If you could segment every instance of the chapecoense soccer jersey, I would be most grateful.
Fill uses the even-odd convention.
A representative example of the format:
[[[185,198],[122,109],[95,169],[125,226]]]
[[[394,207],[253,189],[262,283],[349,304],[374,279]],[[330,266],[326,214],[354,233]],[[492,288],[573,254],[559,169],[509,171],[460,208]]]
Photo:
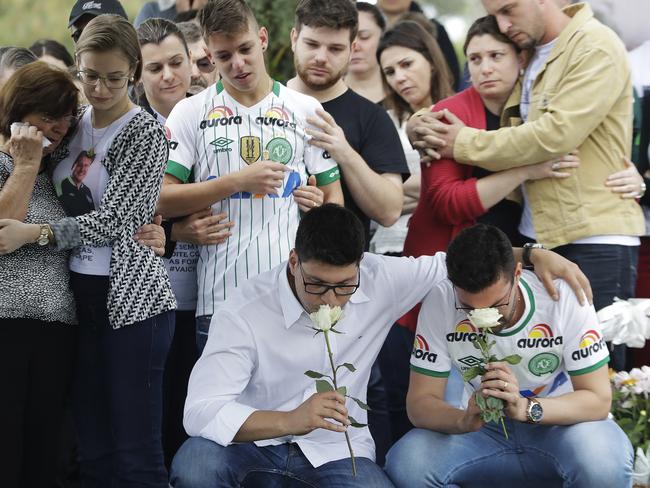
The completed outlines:
[[[498,333],[487,334],[489,341],[494,340],[493,352],[499,359],[517,353],[523,358],[519,364],[510,366],[518,381],[521,396],[536,397],[557,396],[573,390],[569,377],[591,372],[607,364],[609,357],[608,350],[602,335],[595,310],[591,305],[581,306],[570,287],[562,280],[554,281],[561,298],[557,302],[552,299],[534,273],[524,271],[518,285],[525,304],[524,312],[516,324]],[[445,280],[430,292],[424,301],[419,315],[416,336],[411,358],[411,371],[435,377],[448,377],[452,362],[461,373],[478,364],[481,355],[471,342],[480,332],[468,320],[465,312],[456,310],[453,286],[449,280]],[[468,399],[471,393],[479,389],[481,378],[477,375],[465,388],[464,401]]]
[[[218,178],[264,160],[272,160],[286,165],[291,171],[286,172],[283,184],[277,195],[260,195],[238,192],[212,205],[213,213],[226,213],[226,221],[233,221],[232,236],[219,245],[201,246],[197,268],[198,280],[197,316],[212,315],[215,304],[224,300],[239,285],[250,277],[271,269],[287,258],[293,246],[299,220],[299,209],[293,198],[293,190],[302,185],[306,185],[309,175],[315,175],[318,187],[340,179],[337,163],[322,150],[309,144],[309,137],[305,132],[307,116],[316,116],[315,111],[321,107],[317,100],[288,88],[275,81],[271,92],[257,104],[247,107],[239,103],[229,95],[220,81],[197,95],[180,101],[174,108],[167,120],[165,129],[169,140],[170,154],[166,172],[186,183],[192,174],[195,183]]]

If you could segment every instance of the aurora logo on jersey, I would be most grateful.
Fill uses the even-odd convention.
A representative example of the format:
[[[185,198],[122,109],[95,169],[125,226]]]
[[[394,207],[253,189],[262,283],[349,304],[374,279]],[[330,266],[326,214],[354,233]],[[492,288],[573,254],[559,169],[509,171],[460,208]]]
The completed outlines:
[[[164,126],[164,130],[167,141],[168,139],[168,144],[170,149],[175,150],[178,146],[178,142],[172,140],[172,133],[170,128],[166,126]]]
[[[264,116],[259,116],[254,120],[258,124],[268,126],[296,128],[296,124],[290,121],[290,115],[284,108],[276,106],[272,106],[265,112]]]
[[[234,115],[231,109],[225,106],[217,106],[210,111],[205,119],[201,121],[199,125],[200,129],[205,130],[205,129],[217,126],[238,125],[242,124],[242,117],[238,115]]]
[[[563,344],[563,337],[561,336],[554,337],[550,326],[546,324],[538,324],[533,327],[529,333],[528,338],[522,338],[517,341],[517,346],[522,349],[529,348],[548,348],[558,346]]]
[[[468,321],[470,320],[465,319],[457,324],[454,332],[447,333],[446,338],[447,342],[471,342],[475,340],[478,336],[485,337],[485,335],[481,333],[478,333],[476,328]]]
[[[416,334],[415,338],[414,343],[412,354],[415,358],[427,361],[431,363],[435,362],[437,358],[436,354],[429,351],[429,346],[426,340],[422,335]]]
[[[573,351],[571,356],[574,361],[586,358],[594,354],[607,347],[604,340],[599,332],[593,329],[584,333],[579,342],[579,349]]]
[[[234,141],[225,137],[220,137],[209,143],[215,147],[214,152],[217,153],[231,152],[233,148],[227,147],[234,142]]]

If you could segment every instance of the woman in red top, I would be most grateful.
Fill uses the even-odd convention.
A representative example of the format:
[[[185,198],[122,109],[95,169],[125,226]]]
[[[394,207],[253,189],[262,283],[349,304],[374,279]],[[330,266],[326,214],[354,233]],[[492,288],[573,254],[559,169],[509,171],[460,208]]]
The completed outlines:
[[[569,155],[561,159],[494,173],[475,167],[460,164],[452,160],[442,160],[430,165],[423,165],[420,198],[409,224],[409,228],[404,247],[404,255],[411,256],[427,255],[446,250],[448,244],[459,231],[479,221],[495,225],[505,232],[515,245],[520,244],[521,239],[517,230],[521,212],[520,204],[505,198],[527,180],[549,177],[564,178],[570,175],[558,169],[576,167],[579,163],[575,156]],[[488,16],[479,19],[470,27],[464,47],[472,83],[471,87],[436,104],[434,110],[448,109],[458,116],[467,126],[481,129],[494,130],[499,128],[499,116],[517,80],[525,58],[515,44],[502,34],[493,18]],[[420,89],[417,76],[413,76],[414,64],[406,65],[392,62],[395,52],[403,52],[415,57],[422,40],[410,22],[402,22],[386,33],[379,46],[378,55],[386,81],[392,90],[407,101],[410,93]],[[417,321],[417,308],[399,322],[414,331]],[[437,66],[429,66],[430,71],[435,71]]]

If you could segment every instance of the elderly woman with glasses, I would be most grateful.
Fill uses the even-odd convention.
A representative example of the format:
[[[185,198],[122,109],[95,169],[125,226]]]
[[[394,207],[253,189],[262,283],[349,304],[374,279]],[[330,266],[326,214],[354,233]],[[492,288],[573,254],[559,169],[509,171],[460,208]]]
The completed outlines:
[[[83,113],[53,172],[53,182],[60,197],[63,193],[63,181],[80,180],[89,188],[94,208],[89,212],[78,215],[74,207],[71,217],[46,219],[47,224],[37,225],[11,220],[0,220],[0,252],[9,252],[31,242],[55,245],[59,250],[74,249],[69,260],[72,291],[76,300],[79,323],[76,385],[73,396],[73,411],[78,438],[82,484],[90,486],[133,486],[168,487],[161,445],[162,381],[165,362],[174,331],[175,300],[163,261],[133,237],[138,227],[153,220],[168,154],[168,145],[162,127],[151,115],[131,102],[128,96],[128,86],[139,80],[142,70],[142,58],[135,29],[128,21],[116,15],[101,15],[90,21],[77,42],[76,61],[85,96],[90,105]],[[90,160],[81,171],[75,163],[81,154]]]

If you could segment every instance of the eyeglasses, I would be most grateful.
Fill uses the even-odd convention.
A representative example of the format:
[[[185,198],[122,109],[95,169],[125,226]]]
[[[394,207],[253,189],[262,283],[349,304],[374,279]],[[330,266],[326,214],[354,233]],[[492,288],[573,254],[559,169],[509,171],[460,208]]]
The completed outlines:
[[[512,290],[514,289],[515,281],[514,279],[507,296],[508,300],[504,303],[492,305],[492,306],[488,308],[504,308],[508,306],[512,295]],[[467,307],[462,307],[458,306],[457,293],[454,285],[454,291],[455,309],[462,312],[469,313],[475,310],[475,308]]]
[[[43,114],[39,116],[43,122],[47,124],[51,124],[59,122],[62,122],[70,126],[74,121],[76,117],[72,114],[58,117],[55,117],[48,114]]]
[[[357,283],[352,285],[330,285],[318,283],[307,282],[302,268],[302,264],[299,262],[300,271],[304,287],[306,293],[314,295],[322,295],[326,293],[330,290],[334,291],[335,295],[340,296],[348,296],[354,294],[360,286],[360,270],[358,267],[358,276]]]
[[[78,79],[84,84],[96,87],[100,80],[101,80],[108,89],[120,89],[124,87],[128,80],[132,80],[132,77],[128,75],[124,76],[113,75],[105,76],[101,76],[95,73],[79,70],[77,74]]]

